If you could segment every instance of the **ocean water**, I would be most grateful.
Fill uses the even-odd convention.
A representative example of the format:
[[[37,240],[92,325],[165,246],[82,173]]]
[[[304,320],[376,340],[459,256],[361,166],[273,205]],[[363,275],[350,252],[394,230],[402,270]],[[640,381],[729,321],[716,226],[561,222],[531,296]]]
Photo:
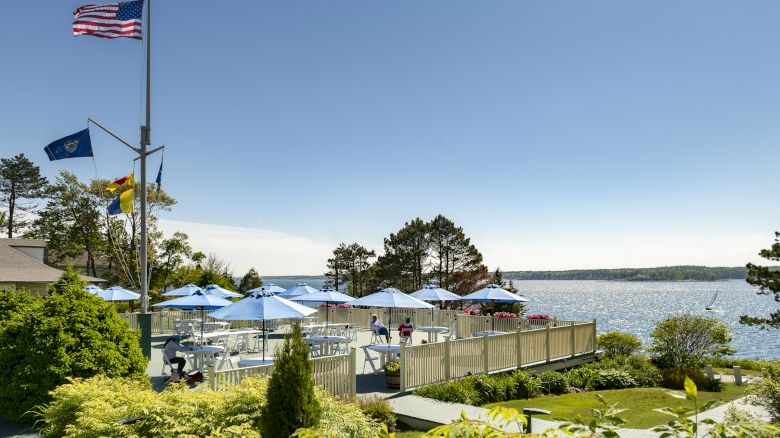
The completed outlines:
[[[553,280],[515,281],[515,285],[530,301],[527,306],[530,313],[546,313],[561,319],[587,320],[596,319],[599,333],[616,330],[635,334],[648,344],[654,323],[669,315],[686,313],[710,316],[718,319],[732,329],[733,339],[732,346],[738,350],[735,357],[758,358],[780,358],[780,329],[764,330],[739,324],[739,316],[745,314],[765,316],[778,307],[771,296],[757,295],[755,288],[740,280],[712,282],[640,282]],[[320,288],[323,280],[307,279],[268,279],[283,288],[291,287],[300,281],[306,281],[311,287]],[[716,290],[720,292],[714,307],[722,309],[722,312],[708,312],[704,309],[711,300]]]

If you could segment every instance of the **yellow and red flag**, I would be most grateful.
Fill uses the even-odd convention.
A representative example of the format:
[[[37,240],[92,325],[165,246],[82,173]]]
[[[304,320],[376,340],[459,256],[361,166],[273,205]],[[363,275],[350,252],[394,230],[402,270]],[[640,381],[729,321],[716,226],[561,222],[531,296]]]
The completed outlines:
[[[112,192],[123,185],[127,185],[132,186],[134,185],[134,175],[131,173],[116,180],[109,184],[105,189]]]

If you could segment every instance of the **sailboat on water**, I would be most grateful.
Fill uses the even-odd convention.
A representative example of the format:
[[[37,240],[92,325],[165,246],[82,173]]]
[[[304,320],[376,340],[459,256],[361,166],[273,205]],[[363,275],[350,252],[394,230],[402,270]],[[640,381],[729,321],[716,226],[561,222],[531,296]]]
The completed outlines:
[[[717,300],[719,293],[720,292],[716,290],[709,304],[705,307],[705,311],[710,312],[720,313],[724,313],[723,309],[719,307],[715,307],[715,304]]]

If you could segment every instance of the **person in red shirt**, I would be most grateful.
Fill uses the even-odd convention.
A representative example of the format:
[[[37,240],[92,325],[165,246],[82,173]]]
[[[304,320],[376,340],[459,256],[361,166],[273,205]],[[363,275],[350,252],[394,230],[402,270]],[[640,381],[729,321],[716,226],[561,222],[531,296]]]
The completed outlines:
[[[399,334],[402,340],[405,338],[411,338],[412,334],[414,330],[414,326],[411,322],[411,318],[406,318],[404,322],[398,328]]]

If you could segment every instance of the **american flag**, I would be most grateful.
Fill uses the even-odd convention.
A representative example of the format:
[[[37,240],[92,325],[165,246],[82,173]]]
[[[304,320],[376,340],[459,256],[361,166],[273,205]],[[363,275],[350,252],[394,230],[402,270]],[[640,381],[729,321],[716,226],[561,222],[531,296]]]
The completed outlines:
[[[78,8],[73,13],[74,17],[73,28],[74,36],[89,35],[105,38],[117,38],[124,37],[136,39],[142,39],[142,18],[143,0],[135,0],[133,1],[119,2],[96,5],[85,5]]]

